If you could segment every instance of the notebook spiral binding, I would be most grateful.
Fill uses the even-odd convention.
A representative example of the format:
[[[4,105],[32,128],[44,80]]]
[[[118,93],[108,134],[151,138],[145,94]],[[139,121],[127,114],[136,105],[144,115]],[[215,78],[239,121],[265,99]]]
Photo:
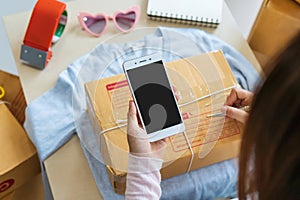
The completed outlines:
[[[216,28],[219,24],[220,23],[218,19],[199,17],[197,15],[196,17],[187,15],[181,15],[170,13],[166,13],[154,11],[150,11],[150,13],[148,13],[148,17],[152,20],[164,22],[168,22],[175,23],[191,25],[202,26],[212,28]]]

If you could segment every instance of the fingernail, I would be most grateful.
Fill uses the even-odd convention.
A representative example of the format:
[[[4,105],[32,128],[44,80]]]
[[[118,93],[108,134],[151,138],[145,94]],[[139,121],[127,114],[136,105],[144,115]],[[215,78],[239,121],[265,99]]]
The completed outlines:
[[[229,106],[224,106],[221,108],[221,112],[225,115],[226,115],[228,107]]]

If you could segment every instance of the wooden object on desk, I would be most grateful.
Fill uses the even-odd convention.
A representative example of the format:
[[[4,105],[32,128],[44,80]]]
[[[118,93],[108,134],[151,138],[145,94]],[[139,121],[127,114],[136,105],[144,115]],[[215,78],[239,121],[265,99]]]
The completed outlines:
[[[188,27],[199,28],[217,36],[235,48],[249,60],[259,73],[262,73],[261,68],[250,48],[238,28],[225,2],[223,6],[223,19],[221,24],[215,29],[191,26],[164,22],[165,23],[149,20],[146,14],[147,1],[135,0],[118,1],[116,0],[107,1],[103,0],[79,0],[67,3],[68,17],[66,28],[59,42],[53,46],[53,57],[46,68],[42,71],[27,66],[21,63],[19,59],[20,48],[26,29],[30,14],[29,12],[3,17],[12,51],[17,67],[27,102],[29,103],[55,85],[59,73],[65,69],[75,60],[87,53],[100,43],[119,33],[114,27],[111,22],[106,33],[102,36],[98,38],[93,37],[82,30],[77,20],[76,16],[79,11],[88,11],[92,13],[97,13],[102,12],[108,14],[112,14],[115,10],[126,9],[133,5],[140,5],[142,10],[140,20],[137,25],[137,30],[139,34],[139,38],[136,33],[122,34],[120,41],[117,37],[112,41],[121,42],[134,40],[141,38],[146,34],[151,34],[158,25],[163,26],[187,28]],[[78,137],[75,134],[72,139],[65,144],[48,158],[44,162],[45,167],[53,194],[55,199],[77,199],[84,196],[84,199],[100,199],[101,197],[97,188],[85,157],[82,151]]]

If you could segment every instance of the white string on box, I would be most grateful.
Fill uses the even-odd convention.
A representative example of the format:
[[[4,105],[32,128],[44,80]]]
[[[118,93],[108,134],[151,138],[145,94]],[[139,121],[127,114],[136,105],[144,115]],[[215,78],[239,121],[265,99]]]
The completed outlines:
[[[228,90],[231,89],[239,87],[238,85],[233,85],[235,86],[232,86],[225,88],[224,89],[213,92],[207,95],[205,95],[201,97],[185,103],[179,105],[179,107],[182,107],[188,105],[197,101],[199,101],[212,96],[219,94]]]
[[[127,126],[127,123],[124,123],[126,124],[123,124],[116,126],[103,130],[98,134],[101,135],[112,130],[123,127]],[[127,120],[123,120],[126,121],[127,122]]]
[[[185,130],[183,133],[186,141],[190,150],[191,154],[191,157],[188,168],[187,167],[187,172],[189,172],[191,168],[193,159],[194,159],[194,153],[191,145],[187,135]]]
[[[0,100],[0,104],[4,104],[11,105],[11,103],[7,101]]]
[[[216,91],[209,94],[193,100],[179,105],[179,107],[182,107],[193,103],[204,99],[221,93],[231,89],[239,87],[238,85],[233,85],[235,86],[228,87],[221,90]],[[188,172],[190,171],[194,157],[194,153],[190,142],[186,133],[186,131],[183,132],[183,133],[186,141],[190,150],[191,153],[191,157],[187,171]]]
[[[211,93],[207,95],[205,95],[201,97],[185,103],[179,105],[179,107],[182,107],[193,103],[204,99],[221,93],[231,89],[239,87],[239,85],[234,85]],[[186,133],[186,131],[184,131],[183,134],[188,145],[188,147],[191,153],[191,157],[188,168],[187,167],[187,172],[189,172],[191,168],[194,157],[194,154],[191,143],[190,142]],[[125,123],[123,124],[109,128],[100,132],[99,134],[101,135],[112,130],[123,127],[127,126],[127,123]],[[127,120],[119,120],[119,122],[127,122]]]
[[[225,88],[221,90],[216,91],[207,95],[205,95],[201,97],[185,103],[179,105],[179,107],[182,107],[193,103],[204,99],[221,93],[231,89],[239,87],[238,85],[233,85],[235,86],[232,86]],[[112,130],[123,127],[127,126],[127,123],[126,123],[119,125],[103,130],[98,134],[101,135]],[[127,122],[127,120],[119,120],[119,122]]]

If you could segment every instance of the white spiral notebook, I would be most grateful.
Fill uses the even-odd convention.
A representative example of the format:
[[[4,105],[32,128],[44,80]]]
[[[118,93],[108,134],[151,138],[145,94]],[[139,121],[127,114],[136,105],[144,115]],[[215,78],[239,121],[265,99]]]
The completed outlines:
[[[148,0],[147,10],[147,14],[151,19],[156,20],[168,21],[180,23],[185,23],[199,25],[206,25],[211,27],[215,27],[221,22],[222,18],[223,0]]]

